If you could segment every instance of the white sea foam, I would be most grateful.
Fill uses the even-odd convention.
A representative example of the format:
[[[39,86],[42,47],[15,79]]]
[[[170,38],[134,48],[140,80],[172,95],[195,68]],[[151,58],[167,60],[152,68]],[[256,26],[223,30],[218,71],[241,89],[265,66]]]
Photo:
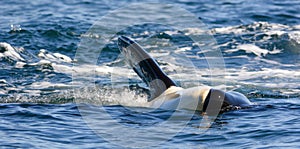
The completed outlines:
[[[195,35],[208,34],[206,33],[210,34],[212,32],[208,30],[207,30],[204,28],[187,28],[183,30],[184,34],[188,36],[189,35]]]
[[[59,83],[53,83],[45,81],[41,81],[43,82],[36,82],[32,83],[29,87],[33,89],[44,89],[51,88],[56,89],[65,88],[69,88],[73,86],[71,84]]]
[[[69,57],[60,53],[52,53],[44,49],[41,49],[38,55],[38,57],[39,57],[46,60],[63,62],[71,63],[72,61],[73,60]]]
[[[266,34],[272,35],[276,34],[280,35],[283,33],[285,33],[285,30],[290,30],[293,28],[291,27],[286,25],[273,23],[263,22],[254,22],[253,24],[247,25],[230,26],[226,27],[216,28],[212,29],[212,32],[219,34],[229,34],[234,33],[232,34],[240,35],[246,33],[254,32],[256,31],[260,31]]]
[[[300,31],[294,31],[290,33],[289,36],[292,40],[296,41],[297,44],[300,44]],[[300,50],[299,49],[299,51],[300,51]]]
[[[148,102],[147,101],[147,95],[146,95],[142,93],[137,93],[136,91],[128,89],[129,88],[121,88],[101,87],[102,88],[94,87],[85,87],[81,88],[75,89],[74,94],[75,101],[78,103],[84,102],[84,103],[88,102],[89,103],[101,105],[120,105],[134,107],[146,107],[150,106]]]
[[[239,71],[235,69],[228,69],[226,79],[229,80],[233,81],[238,84],[240,83],[244,84],[244,83],[249,85],[250,84],[256,86],[258,86],[275,89],[276,88],[280,90],[283,89],[296,89],[300,87],[299,82],[297,81],[300,76],[300,71],[298,70],[287,70],[272,68],[262,68],[261,70],[253,71],[248,71],[244,69],[242,69]]]
[[[237,49],[240,49],[246,51],[246,53],[252,53],[260,57],[262,56],[266,56],[268,54],[276,54],[281,53],[281,50],[275,49],[272,51],[268,51],[270,50],[263,49],[255,45],[251,44],[241,44],[243,45],[239,45],[238,44]]]
[[[18,61],[17,63],[16,61],[15,67],[18,68],[23,68],[26,64],[26,63]]]
[[[173,52],[177,53],[186,52],[184,51],[189,51],[193,48],[191,47],[180,47],[182,48],[178,48]]]
[[[176,35],[180,33],[177,31],[166,31],[163,33],[165,33],[171,36],[174,35]]]
[[[9,58],[16,61],[24,61],[24,57],[23,59],[22,57],[19,53],[25,50],[21,47],[22,48],[15,48],[13,47],[9,44],[4,42],[0,42],[0,46],[1,50],[0,55],[0,59],[1,57],[5,58]]]

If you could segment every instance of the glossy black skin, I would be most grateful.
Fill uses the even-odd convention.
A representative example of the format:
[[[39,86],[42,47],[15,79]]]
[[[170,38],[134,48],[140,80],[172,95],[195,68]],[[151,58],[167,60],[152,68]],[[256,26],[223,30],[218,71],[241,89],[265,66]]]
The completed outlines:
[[[120,50],[123,54],[133,69],[138,75],[150,88],[154,88],[157,92],[153,95],[151,95],[153,99],[158,96],[171,86],[177,86],[175,82],[166,75],[155,60],[137,43],[133,40],[125,36],[120,36],[118,39],[118,45]],[[217,89],[210,89],[210,90],[204,102],[203,108],[202,112],[214,113],[215,109],[224,109],[237,106],[242,108],[250,106],[251,102],[243,94],[233,91],[227,92]],[[157,84],[150,84],[155,80],[159,80],[163,83]]]

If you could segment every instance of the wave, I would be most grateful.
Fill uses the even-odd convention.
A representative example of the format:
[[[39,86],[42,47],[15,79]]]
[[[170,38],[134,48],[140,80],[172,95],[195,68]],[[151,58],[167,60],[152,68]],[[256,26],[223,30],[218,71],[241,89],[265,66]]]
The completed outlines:
[[[244,50],[254,54],[258,56],[269,54],[299,54],[300,38],[300,30],[299,25],[291,26],[280,24],[264,22],[257,22],[248,25],[232,26],[212,29],[212,32],[217,35],[227,35],[232,40],[226,41],[223,45],[228,48],[228,45],[239,50]],[[258,53],[254,50],[251,51],[251,49],[257,49],[258,46],[262,52]],[[241,46],[245,44],[250,44],[254,46],[247,47]]]
[[[187,87],[206,84],[206,85],[221,84],[213,87],[230,90],[237,90],[244,93],[250,97],[261,96],[284,97],[282,98],[299,97],[300,88],[298,78],[300,77],[299,70],[300,63],[299,59],[300,29],[299,25],[293,26],[264,22],[255,22],[251,24],[210,29],[209,32],[213,33],[216,39],[220,43],[217,47],[221,49],[225,63],[226,72],[214,70],[209,67],[207,63],[208,57],[203,56],[204,51],[191,44],[185,36],[194,35],[200,35],[205,32],[200,29],[190,28],[186,30],[184,36],[181,31],[168,30],[156,32],[144,32],[134,35],[158,62],[167,73],[182,86]],[[41,49],[36,53],[22,47],[15,47],[8,43],[0,42],[0,64],[3,69],[0,73],[0,94],[1,102],[40,102],[57,103],[72,102],[74,99],[74,89],[79,89],[76,94],[77,98],[84,99],[100,98],[104,103],[110,103],[104,96],[99,98],[99,90],[109,91],[116,100],[112,103],[120,102],[120,93],[133,98],[137,95],[131,91],[124,89],[124,86],[129,86],[135,84],[144,86],[142,82],[133,71],[125,63],[122,57],[118,57],[115,47],[107,46],[100,57],[97,65],[88,64],[76,65],[77,60],[58,52],[51,52],[45,49]],[[141,93],[142,98],[139,102],[143,103],[147,95]],[[95,85],[100,86],[97,91],[89,86]],[[102,88],[108,85],[113,86],[109,90]],[[94,91],[89,91],[86,89],[81,89],[85,86]],[[115,44],[116,39],[113,39],[111,44]],[[165,33],[166,36],[157,36]],[[126,99],[123,104],[128,103]],[[214,59],[213,56],[208,59]]]

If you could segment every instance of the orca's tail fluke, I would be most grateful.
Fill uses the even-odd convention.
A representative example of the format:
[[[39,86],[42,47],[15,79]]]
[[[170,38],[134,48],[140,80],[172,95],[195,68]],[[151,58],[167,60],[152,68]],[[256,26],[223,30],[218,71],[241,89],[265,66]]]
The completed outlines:
[[[176,86],[175,82],[166,75],[159,66],[157,62],[136,42],[133,40],[125,36],[120,36],[118,39],[118,43],[119,49],[124,56],[127,62],[133,69],[138,75],[150,88],[150,93],[151,95],[150,100],[154,99],[155,98],[161,94],[167,89],[172,86]]]

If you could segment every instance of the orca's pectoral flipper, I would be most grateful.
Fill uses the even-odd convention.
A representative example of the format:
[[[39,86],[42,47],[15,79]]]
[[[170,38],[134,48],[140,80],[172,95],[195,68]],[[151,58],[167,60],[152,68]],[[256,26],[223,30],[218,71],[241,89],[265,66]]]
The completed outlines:
[[[118,39],[118,45],[121,52],[124,56],[129,65],[131,66],[138,75],[150,88],[150,93],[151,95],[150,100],[154,99],[162,93],[171,86],[176,86],[175,82],[168,77],[161,69],[157,63],[140,45],[136,42],[129,38],[124,36],[120,36]]]

